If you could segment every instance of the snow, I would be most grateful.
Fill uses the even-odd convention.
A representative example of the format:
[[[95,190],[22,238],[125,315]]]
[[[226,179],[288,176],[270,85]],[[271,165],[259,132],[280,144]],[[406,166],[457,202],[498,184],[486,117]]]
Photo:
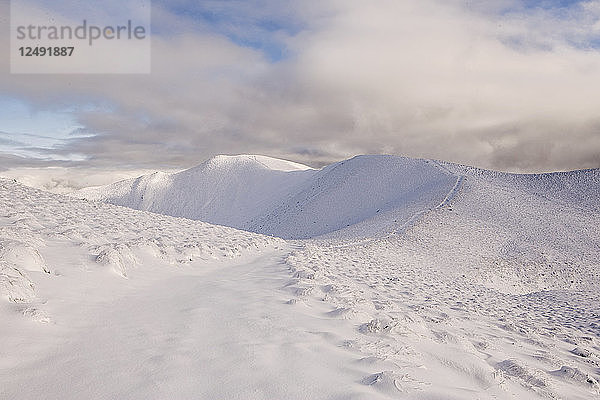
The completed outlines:
[[[184,217],[216,224],[243,228],[263,210],[272,208],[279,197],[285,197],[295,187],[308,179],[314,171],[305,166],[291,162],[258,156],[218,156],[190,169],[172,174],[167,174],[159,172],[115,183],[106,187],[90,188],[77,192],[77,196],[92,200],[100,200],[114,204],[173,216]]]
[[[416,213],[436,207],[456,184],[458,177],[432,161],[388,156],[360,156],[316,170],[260,156],[218,156],[198,166],[175,174],[156,173],[98,188],[90,188],[77,192],[75,196],[157,213],[194,219],[288,239],[312,238],[345,229],[344,236],[362,237],[391,232],[409,222]]]
[[[173,174],[158,173],[78,193],[107,203],[46,193],[3,179],[0,184],[0,399],[85,398],[161,399],[165,398],[314,399],[588,399],[600,396],[600,275],[600,172],[595,170],[529,175],[507,174],[436,161],[387,156],[360,156],[318,170],[259,156],[219,156],[189,170]]]

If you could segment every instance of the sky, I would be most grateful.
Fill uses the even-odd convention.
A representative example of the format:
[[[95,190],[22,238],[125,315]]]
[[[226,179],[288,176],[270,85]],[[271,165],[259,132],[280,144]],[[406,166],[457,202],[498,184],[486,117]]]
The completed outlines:
[[[289,159],[317,167],[359,154],[388,154],[445,160],[491,169],[518,172],[538,172],[600,167],[600,1],[460,0],[220,0],[216,1],[156,0],[152,2],[152,62],[150,74],[116,74],[26,75],[10,74],[8,57],[0,57],[0,168],[47,167],[118,170],[184,169],[217,154],[260,154]],[[0,50],[8,53],[8,1],[0,0]],[[79,11],[75,0],[32,1],[39,9]],[[104,13],[107,18],[119,18],[120,0],[90,2],[101,7],[84,13]]]

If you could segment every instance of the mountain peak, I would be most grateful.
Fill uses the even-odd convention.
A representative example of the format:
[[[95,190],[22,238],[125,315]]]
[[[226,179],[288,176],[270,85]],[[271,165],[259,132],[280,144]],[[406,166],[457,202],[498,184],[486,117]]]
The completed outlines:
[[[208,160],[205,164],[214,166],[233,165],[243,165],[249,163],[259,164],[263,168],[287,172],[292,171],[300,171],[312,169],[311,167],[298,163],[286,160],[260,155],[240,154],[242,155],[217,155]]]

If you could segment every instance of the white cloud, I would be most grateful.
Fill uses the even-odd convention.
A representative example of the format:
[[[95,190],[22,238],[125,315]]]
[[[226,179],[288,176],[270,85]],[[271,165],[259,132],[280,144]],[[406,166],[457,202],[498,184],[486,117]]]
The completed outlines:
[[[0,172],[0,175],[5,178],[14,179],[23,184],[55,193],[66,194],[85,187],[106,185],[124,179],[134,178],[155,171],[142,169],[138,170],[121,170],[82,168],[54,167],[18,167],[5,170]]]
[[[97,136],[73,140],[63,151],[88,154],[93,165],[119,165],[140,167],[191,166],[216,153],[258,153],[282,156],[315,165],[360,153],[382,152],[445,159],[492,168],[519,170],[550,170],[600,166],[600,97],[600,53],[583,45],[592,38],[599,19],[599,2],[586,2],[584,11],[573,11],[565,16],[552,11],[518,9],[508,2],[502,6],[516,11],[493,14],[478,1],[467,8],[464,2],[375,0],[370,2],[354,0],[319,2],[294,3],[298,9],[308,9],[294,25],[303,29],[296,35],[283,34],[279,39],[287,45],[290,57],[274,64],[260,51],[235,44],[225,36],[210,32],[210,26],[196,27],[193,19],[175,16],[157,7],[152,12],[161,31],[179,32],[153,37],[153,73],[149,76],[28,76],[0,75],[0,90],[50,108],[81,103],[109,104],[105,112],[84,110],[78,115],[80,123]],[[260,9],[245,8],[249,21],[269,16],[269,2],[262,2]]]

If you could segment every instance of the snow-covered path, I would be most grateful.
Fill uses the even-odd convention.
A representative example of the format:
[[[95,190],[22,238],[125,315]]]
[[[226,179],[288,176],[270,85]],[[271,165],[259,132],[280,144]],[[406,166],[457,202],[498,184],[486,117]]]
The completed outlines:
[[[234,262],[229,265],[217,264],[200,269],[188,268],[165,273],[164,266],[146,267],[130,273],[130,280],[122,287],[113,288],[109,299],[105,287],[87,288],[86,300],[66,299],[47,311],[53,315],[53,324],[43,325],[22,317],[9,321],[12,330],[3,333],[4,343],[13,343],[11,347],[0,347],[4,360],[22,360],[16,365],[0,369],[3,386],[0,392],[1,399],[83,399],[136,399],[195,398],[260,399],[291,398],[295,399],[354,398],[362,392],[367,399],[368,389],[357,381],[367,372],[360,368],[348,369],[356,357],[332,343],[332,335],[323,332],[339,330],[335,320],[314,317],[322,312],[317,309],[291,313],[288,293],[284,287],[290,275],[283,261],[286,249]],[[37,348],[23,361],[22,348]]]

